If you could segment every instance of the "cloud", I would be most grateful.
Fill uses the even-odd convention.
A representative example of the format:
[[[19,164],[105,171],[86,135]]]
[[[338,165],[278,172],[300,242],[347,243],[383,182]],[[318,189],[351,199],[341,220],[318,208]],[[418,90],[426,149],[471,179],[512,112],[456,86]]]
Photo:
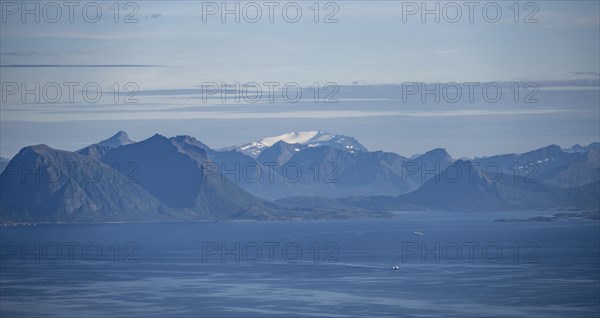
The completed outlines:
[[[157,67],[161,67],[161,65],[153,65],[131,64],[8,64],[6,65],[0,65],[0,68],[136,68]]]
[[[20,52],[16,52],[16,51],[14,52],[0,52],[0,56],[31,56],[36,55],[39,53],[35,51]]]
[[[155,13],[157,14],[153,14],[148,16],[143,17],[146,19],[157,19],[163,17],[163,15],[159,13]]]
[[[103,110],[95,111],[90,109],[78,111],[71,109],[66,109],[53,112],[39,112],[24,114],[20,112],[11,113],[7,112],[3,115],[3,121],[10,121],[55,122],[70,121],[101,120],[166,120],[189,119],[318,119],[384,117],[392,116],[414,118],[466,117],[483,116],[516,116],[573,113],[573,110],[555,109],[524,109],[502,110],[475,109],[444,111],[374,111],[352,110],[330,111],[298,111],[272,112],[230,111],[208,111],[188,110],[174,111],[170,109],[166,109],[151,111],[141,111],[137,109],[127,110],[123,109],[117,112],[107,112]]]

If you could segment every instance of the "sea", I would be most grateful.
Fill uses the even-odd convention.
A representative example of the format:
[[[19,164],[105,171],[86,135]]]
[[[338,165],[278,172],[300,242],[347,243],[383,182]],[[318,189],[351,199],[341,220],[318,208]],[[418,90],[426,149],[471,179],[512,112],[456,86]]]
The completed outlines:
[[[524,219],[555,214],[551,211],[486,212],[416,211],[398,213],[390,218],[296,221],[243,221],[163,223],[43,224],[0,228],[0,317],[359,317],[600,317],[600,221],[572,218],[550,221],[495,221],[499,219]]]

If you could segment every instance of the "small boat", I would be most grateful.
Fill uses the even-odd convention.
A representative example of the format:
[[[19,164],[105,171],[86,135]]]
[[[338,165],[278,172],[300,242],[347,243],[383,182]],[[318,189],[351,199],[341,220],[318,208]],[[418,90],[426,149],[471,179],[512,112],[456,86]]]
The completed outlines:
[[[393,265],[392,268],[394,270],[398,270],[401,268],[397,265]]]
[[[412,233],[415,235],[423,236],[424,234],[420,232],[416,231]]]

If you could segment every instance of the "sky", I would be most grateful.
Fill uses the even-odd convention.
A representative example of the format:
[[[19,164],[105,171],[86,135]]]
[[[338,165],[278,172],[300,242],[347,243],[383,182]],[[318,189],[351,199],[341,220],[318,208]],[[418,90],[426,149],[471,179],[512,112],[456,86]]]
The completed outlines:
[[[63,2],[2,0],[0,10],[0,79],[3,87],[0,108],[0,156],[11,157],[24,146],[41,143],[72,151],[126,129],[138,141],[159,132],[167,136],[190,134],[216,149],[290,131],[321,130],[353,136],[371,150],[385,150],[410,155],[443,146],[455,157],[521,152],[556,143],[565,147],[578,143],[585,144],[600,140],[600,7],[598,1],[520,1],[476,2],[471,15],[465,2],[457,2],[462,15],[448,2],[427,2],[393,1],[320,1],[317,11],[313,1],[276,2],[271,12],[267,2],[227,2],[224,9],[219,1],[132,1],[128,6],[122,1],[117,11],[112,1],[76,2],[72,17]],[[437,103],[432,95],[422,102],[420,93],[409,95],[412,82],[458,83],[463,96],[455,102],[447,102],[455,91],[452,87]],[[247,92],[238,103],[232,93],[223,102],[218,94],[209,94],[211,88],[222,91],[237,83]],[[501,87],[502,97],[494,102],[480,88],[490,83]],[[281,98],[281,87],[300,88],[301,98]],[[469,101],[466,82],[480,83]],[[39,3],[39,23],[34,14],[22,15],[24,9],[34,10]],[[237,3],[241,11],[221,17],[222,11],[234,9]],[[434,14],[420,15],[424,10],[437,8],[438,23]],[[269,101],[268,83],[278,83]],[[38,93],[20,94],[25,89],[34,89],[39,84]],[[260,86],[261,97],[257,102],[256,84]]]

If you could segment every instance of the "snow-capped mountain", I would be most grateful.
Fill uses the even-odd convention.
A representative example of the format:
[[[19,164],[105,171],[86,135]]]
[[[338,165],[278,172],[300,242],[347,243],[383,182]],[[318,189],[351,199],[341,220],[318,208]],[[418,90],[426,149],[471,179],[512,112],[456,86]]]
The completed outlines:
[[[355,138],[337,134],[334,134],[318,130],[316,131],[290,132],[278,136],[268,137],[262,139],[258,141],[232,147],[228,149],[235,149],[254,158],[255,158],[264,150],[270,147],[279,141],[283,141],[289,144],[298,144],[309,147],[329,146],[333,148],[350,152],[361,151],[367,151],[367,148],[360,144]]]

